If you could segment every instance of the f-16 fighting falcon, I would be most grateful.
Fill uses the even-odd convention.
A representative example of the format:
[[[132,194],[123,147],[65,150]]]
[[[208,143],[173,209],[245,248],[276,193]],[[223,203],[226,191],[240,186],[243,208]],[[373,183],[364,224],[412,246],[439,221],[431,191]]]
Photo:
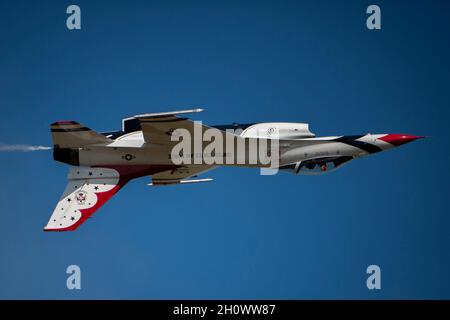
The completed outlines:
[[[283,171],[294,174],[323,174],[338,169],[351,160],[396,147],[423,137],[403,134],[369,134],[346,136],[316,137],[310,130],[308,123],[295,123],[281,122],[208,126],[181,116],[187,113],[202,112],[202,108],[182,111],[144,114],[122,120],[122,130],[114,132],[98,133],[74,121],[57,121],[51,125],[54,159],[72,166],[68,175],[68,184],[44,230],[49,231],[71,231],[76,229],[126,184],[132,179],[150,175],[153,181],[148,185],[155,186],[205,182],[213,179],[198,179],[197,175],[221,166],[241,166]]]

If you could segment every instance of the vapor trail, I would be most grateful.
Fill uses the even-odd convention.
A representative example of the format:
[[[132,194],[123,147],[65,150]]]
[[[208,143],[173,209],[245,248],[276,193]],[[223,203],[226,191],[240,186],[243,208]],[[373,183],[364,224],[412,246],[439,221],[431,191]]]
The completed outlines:
[[[0,152],[28,152],[35,151],[48,150],[52,149],[51,147],[43,146],[37,146],[25,144],[6,144],[0,143]]]

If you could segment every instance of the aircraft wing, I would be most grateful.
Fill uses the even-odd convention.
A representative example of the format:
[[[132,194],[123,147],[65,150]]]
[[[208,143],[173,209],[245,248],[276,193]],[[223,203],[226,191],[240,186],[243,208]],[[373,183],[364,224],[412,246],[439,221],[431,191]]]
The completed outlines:
[[[268,140],[266,138],[244,137],[237,134],[201,124],[184,117],[178,117],[182,114],[204,111],[201,109],[194,109],[190,110],[138,115],[133,116],[139,120],[143,134],[144,139],[146,143],[167,146],[173,146],[178,143],[178,140],[171,141],[176,129],[185,129],[190,134],[191,142],[191,146],[195,145],[195,137],[203,138],[208,129],[209,135],[214,137],[214,141],[217,136],[221,136],[223,144],[232,142],[236,151],[238,145],[246,145],[246,152],[234,152],[233,158],[231,162],[239,164],[248,163],[250,151],[257,155],[258,145],[258,139]],[[225,154],[216,157],[222,159],[223,162],[227,161],[225,151],[219,153]],[[210,142],[201,139],[203,149]]]
[[[179,129],[187,129],[193,138],[194,134],[194,126],[195,122],[187,118],[178,116],[181,114],[201,112],[204,109],[191,109],[193,110],[176,111],[172,112],[154,113],[133,116],[139,120],[142,130],[145,142],[149,143],[165,145],[172,144],[171,137],[174,130]],[[210,127],[201,125],[200,127],[202,131],[206,129],[210,129]]]
[[[71,231],[76,229],[84,222],[98,209],[127,183],[130,179],[121,177],[118,171],[108,168],[74,167],[70,169],[68,176],[68,184],[55,209],[47,225],[45,226],[44,231]]]
[[[199,174],[209,171],[215,168],[215,166],[199,165],[188,165],[180,167],[154,174],[152,177],[152,183],[148,185],[157,186],[188,183],[195,183],[213,181],[209,178],[203,179],[186,179],[188,178],[195,177]]]
[[[203,109],[198,108],[196,109],[158,113],[152,113],[133,116],[139,120],[142,130],[145,142],[150,143],[164,145],[170,145],[178,143],[178,141],[171,141],[172,134],[177,129],[184,129],[188,131],[193,140],[195,135],[194,129],[196,125],[199,130],[198,134],[203,135],[204,131],[209,130],[214,130],[222,135],[223,141],[228,138],[237,139],[242,139],[239,136],[219,129],[208,126],[184,117],[179,116],[183,114],[202,112]]]

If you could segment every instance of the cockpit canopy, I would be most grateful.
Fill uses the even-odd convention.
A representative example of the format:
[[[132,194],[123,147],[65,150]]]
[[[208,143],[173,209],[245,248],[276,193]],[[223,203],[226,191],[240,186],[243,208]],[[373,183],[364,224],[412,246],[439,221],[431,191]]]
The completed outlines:
[[[298,162],[287,165],[280,167],[280,170],[290,173],[297,174],[309,175],[314,174],[321,174],[336,170],[344,164],[353,159],[353,157],[345,156],[341,156],[339,157],[331,157],[317,158]]]

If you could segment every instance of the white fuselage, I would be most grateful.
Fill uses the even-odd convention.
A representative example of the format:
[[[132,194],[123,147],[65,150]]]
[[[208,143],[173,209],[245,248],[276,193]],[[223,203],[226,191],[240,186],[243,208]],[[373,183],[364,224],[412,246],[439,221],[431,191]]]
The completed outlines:
[[[100,166],[123,165],[169,165],[173,164],[171,157],[172,148],[166,145],[146,144],[143,138],[142,131],[137,131],[119,137],[111,143],[107,145],[96,145],[80,148],[79,153],[79,161],[81,166]],[[290,139],[280,138],[279,143],[279,165],[282,166],[291,163],[322,157],[335,157],[346,156],[354,158],[361,157],[372,153],[366,149],[362,148],[358,145],[364,144],[379,149],[378,151],[386,150],[394,147],[390,144],[378,139],[386,134],[367,134],[355,139],[356,142],[351,144],[339,141],[344,136],[335,136],[312,138],[308,138]],[[241,163],[228,163],[225,161],[219,165],[259,167],[264,166],[259,164]],[[208,154],[203,153],[197,156],[201,157],[201,162],[191,163],[193,164],[204,165]],[[261,139],[266,139],[271,140],[271,137],[261,137]],[[246,152],[250,151],[247,145]]]

